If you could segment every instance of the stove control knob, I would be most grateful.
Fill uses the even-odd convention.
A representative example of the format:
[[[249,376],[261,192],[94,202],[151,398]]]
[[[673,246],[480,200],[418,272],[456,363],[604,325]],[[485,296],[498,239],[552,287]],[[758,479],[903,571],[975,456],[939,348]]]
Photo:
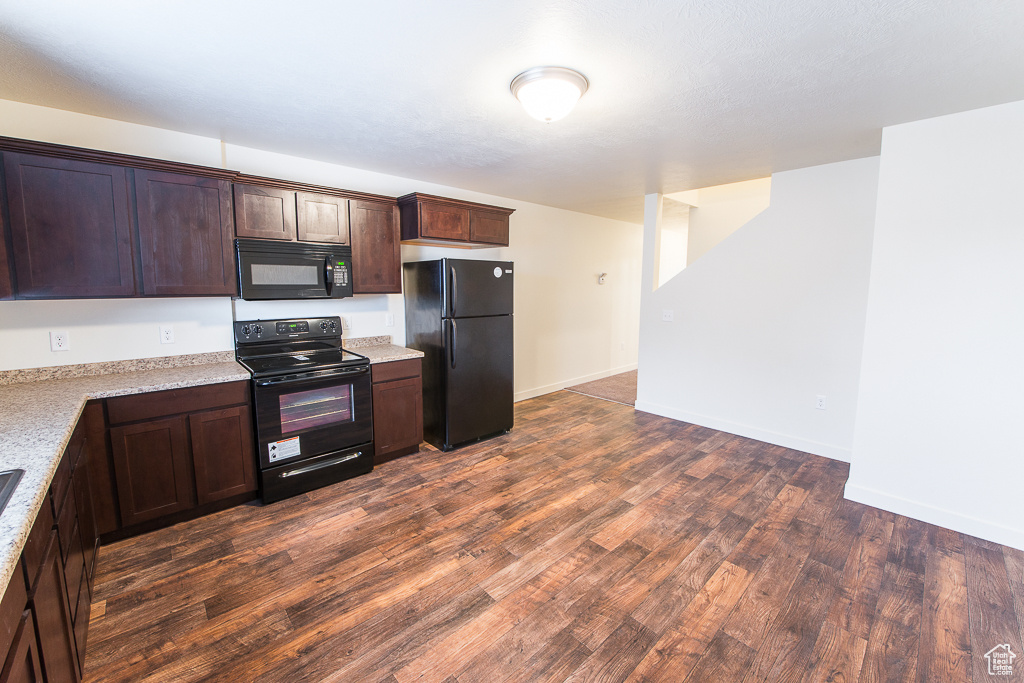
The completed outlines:
[[[262,325],[257,324],[253,326],[253,332],[258,336],[262,335],[263,329]]]
[[[250,335],[251,331],[250,326],[248,325],[244,325],[241,329],[241,331],[242,335],[246,336],[246,337]]]
[[[336,330],[337,326],[336,322],[333,320],[331,320],[329,324],[332,331]]]
[[[319,325],[322,330],[326,332],[326,331],[328,327],[328,322],[326,321],[321,321]],[[331,326],[333,327],[333,322]]]

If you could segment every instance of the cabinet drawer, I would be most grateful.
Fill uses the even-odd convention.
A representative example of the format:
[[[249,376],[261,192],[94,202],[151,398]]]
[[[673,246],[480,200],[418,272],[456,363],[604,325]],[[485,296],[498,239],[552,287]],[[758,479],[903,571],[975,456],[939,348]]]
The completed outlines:
[[[249,383],[245,381],[238,381],[126,396],[107,399],[108,419],[110,424],[118,424],[220,407],[247,402],[249,393]]]
[[[384,382],[407,378],[420,376],[421,372],[421,358],[414,358],[403,360],[379,363],[371,365],[371,375],[373,383]]]

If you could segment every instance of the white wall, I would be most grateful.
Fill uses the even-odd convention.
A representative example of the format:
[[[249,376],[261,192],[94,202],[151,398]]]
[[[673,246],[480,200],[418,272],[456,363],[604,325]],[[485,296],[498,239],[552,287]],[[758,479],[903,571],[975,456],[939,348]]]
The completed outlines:
[[[830,457],[849,461],[853,435],[879,159],[867,158],[775,174],[771,182],[771,206],[656,291],[643,290],[640,327],[638,409]],[[814,408],[818,394],[827,396],[825,411]],[[673,322],[662,322],[664,310],[672,310]]]
[[[227,168],[253,174],[393,196],[415,191],[516,208],[510,219],[510,247],[474,250],[402,246],[402,261],[444,257],[512,260],[516,262],[515,389],[517,400],[635,367],[639,316],[639,272],[643,234],[640,226],[434,184],[227,144],[215,140],[74,113],[0,100],[0,135],[44,141]],[[294,315],[342,315],[350,324],[345,337],[392,335],[398,343],[404,343],[404,305],[401,295],[360,295],[348,300],[324,302],[249,302],[224,298],[0,302],[0,370],[232,349],[231,320]],[[49,352],[48,331],[57,329],[70,332],[71,351]],[[159,345],[156,334],[160,323],[175,324],[175,345]],[[599,272],[609,272],[608,284],[596,285]],[[388,312],[394,314],[395,326],[385,325]]]
[[[771,177],[715,186],[666,195],[668,199],[690,204],[688,223],[686,252],[686,265],[691,264],[769,206],[771,193]]]
[[[883,131],[880,178],[858,418],[846,497],[1024,550],[1024,463],[1021,431],[1024,415],[1024,101],[892,127]]]

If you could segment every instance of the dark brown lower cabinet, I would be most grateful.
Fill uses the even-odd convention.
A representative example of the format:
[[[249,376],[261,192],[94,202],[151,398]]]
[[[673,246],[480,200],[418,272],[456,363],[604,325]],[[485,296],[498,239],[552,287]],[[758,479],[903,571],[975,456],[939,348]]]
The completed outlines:
[[[0,683],[80,683],[83,675],[97,551],[102,530],[97,520],[107,520],[120,508],[123,525],[155,521],[176,511],[246,495],[257,490],[247,382],[236,382],[111,399],[89,402],[70,439],[50,486],[48,500],[43,502],[22,551],[21,564],[0,601]],[[109,429],[111,449],[108,445],[105,412],[123,423]]]
[[[74,469],[72,477],[72,485],[78,520],[78,530],[83,551],[83,558],[86,577],[90,586],[94,575],[95,560],[99,543],[99,537],[95,521],[95,516],[88,464],[87,460],[84,455],[80,458]]]
[[[404,360],[371,365],[374,433],[374,463],[378,464],[417,451],[423,439],[421,359]]]
[[[46,680],[50,683],[77,682],[80,678],[76,648],[72,638],[73,627],[64,584],[64,573],[59,548],[58,532],[54,529],[49,531],[49,538],[42,562],[39,566],[29,594],[29,601],[37,628],[41,662],[46,672]]]
[[[187,509],[195,505],[195,488],[192,482],[192,472],[187,444],[187,421],[184,415],[111,428],[111,438],[122,522],[126,526],[142,522]]]
[[[199,412],[189,416],[192,452],[194,464],[198,504],[202,505],[233,496],[256,490],[257,486],[249,406],[236,406],[230,408]]]
[[[110,430],[113,466],[122,526],[127,527],[166,518],[177,521],[174,515],[205,505],[257,492],[257,483],[250,412],[248,382],[229,383],[150,393],[107,400],[108,418],[113,425]]]
[[[0,683],[43,683],[44,677],[36,637],[35,626],[31,610],[24,610],[20,619],[6,660],[0,673]]]
[[[0,603],[0,683],[27,682],[43,682],[43,676],[38,649],[34,621],[31,610],[26,609],[27,595],[23,573],[18,570],[12,577]]]

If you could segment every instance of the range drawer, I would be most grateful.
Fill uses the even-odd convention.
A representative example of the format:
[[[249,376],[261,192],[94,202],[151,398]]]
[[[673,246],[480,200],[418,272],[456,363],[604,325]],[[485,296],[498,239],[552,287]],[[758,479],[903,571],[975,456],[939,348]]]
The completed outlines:
[[[250,384],[246,381],[214,384],[118,397],[107,399],[108,420],[111,425],[150,419],[158,417],[194,412],[236,404],[247,403]]]

